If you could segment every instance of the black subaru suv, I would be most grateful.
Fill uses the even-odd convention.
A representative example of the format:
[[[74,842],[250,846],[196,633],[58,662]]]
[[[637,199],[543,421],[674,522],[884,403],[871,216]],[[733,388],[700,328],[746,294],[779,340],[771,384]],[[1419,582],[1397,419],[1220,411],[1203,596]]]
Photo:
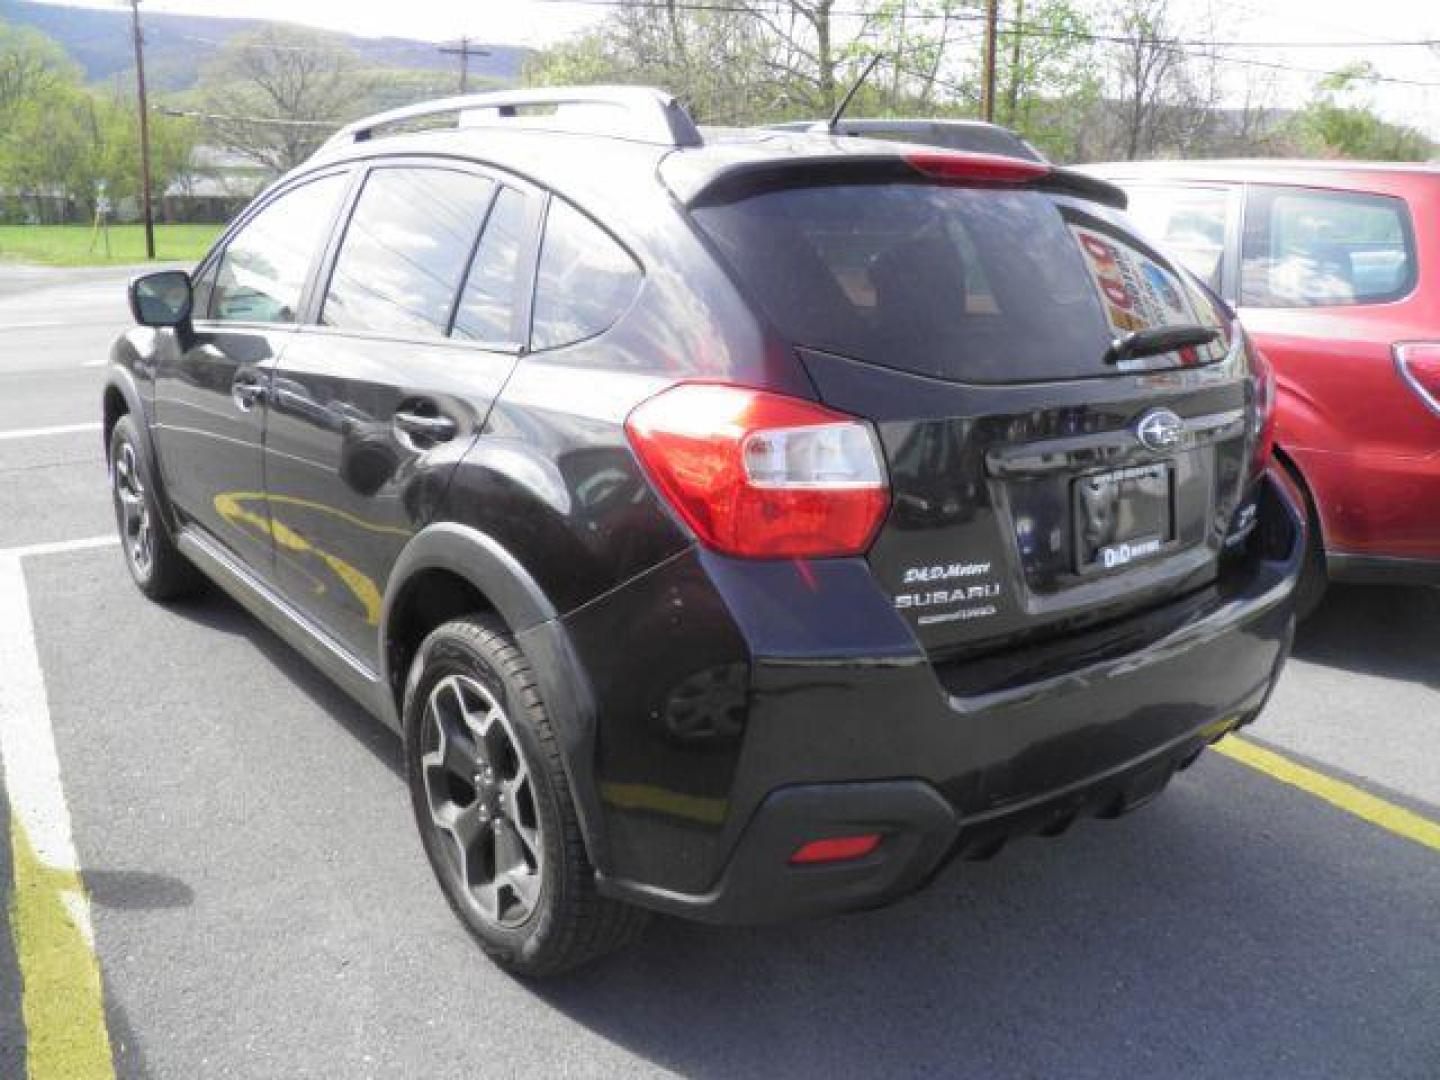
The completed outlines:
[[[454,98],[356,123],[256,200],[193,271],[149,274],[130,286],[138,324],[115,343],[102,405],[114,501],[130,573],[150,598],[174,598],[208,577],[285,638],[404,738],[410,793],[426,851],[449,902],[495,960],[522,974],[555,972],[599,955],[634,935],[649,909],[718,922],[759,922],[881,904],[917,888],[952,856],[986,857],[1018,833],[1056,834],[1081,815],[1112,816],[1144,802],[1213,741],[1257,716],[1286,657],[1303,525],[1269,470],[1269,375],[1223,304],[1134,233],[1110,185],[1035,161],[804,133],[751,132],[707,144],[673,98],[641,89],[583,89]]]

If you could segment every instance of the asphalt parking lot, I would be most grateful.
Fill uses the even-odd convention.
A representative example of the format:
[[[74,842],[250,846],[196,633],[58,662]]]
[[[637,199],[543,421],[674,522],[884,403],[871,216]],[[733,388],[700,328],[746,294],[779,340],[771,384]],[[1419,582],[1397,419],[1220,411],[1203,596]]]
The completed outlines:
[[[218,594],[168,608],[146,603],[128,581],[112,533],[97,420],[104,350],[126,315],[117,273],[0,270],[0,662],[0,710],[7,796],[0,804],[10,838],[41,830],[0,858],[11,932],[0,936],[0,1078],[24,1077],[28,1061],[66,1062],[54,1026],[84,1025],[87,976],[98,968],[114,1074],[125,1077],[883,1076],[1086,1077],[1440,1077],[1440,591],[1338,587],[1301,634],[1282,686],[1243,746],[1272,750],[1310,779],[1301,788],[1252,763],[1210,752],[1155,804],[1117,823],[1084,822],[1063,839],[1020,842],[992,862],[955,864],[927,892],[887,910],[777,928],[734,931],[658,920],[640,947],[562,982],[531,986],[499,974],[469,941],[434,887],[410,821],[396,741],[239,608]],[[34,915],[37,891],[75,892],[54,860],[72,851],[87,893],[94,945],[79,934],[85,964],[42,938],[59,924]],[[52,738],[63,804],[35,807],[42,768]]]

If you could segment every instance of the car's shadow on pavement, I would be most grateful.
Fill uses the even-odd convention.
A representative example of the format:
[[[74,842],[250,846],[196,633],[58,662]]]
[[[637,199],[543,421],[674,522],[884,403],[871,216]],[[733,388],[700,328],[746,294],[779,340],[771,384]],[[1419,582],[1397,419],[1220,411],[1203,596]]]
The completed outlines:
[[[342,691],[307,659],[217,587],[210,585],[194,597],[166,605],[173,614],[210,630],[245,638],[277,669],[320,708],[332,717],[382,764],[404,782],[403,747],[398,736]]]
[[[1440,990],[1440,949],[1424,929],[1436,916],[1440,868],[1430,852],[1384,834],[1230,762],[1209,755],[1156,804],[1119,823],[1083,823],[1060,841],[1023,840],[992,862],[954,864],[925,892],[888,910],[745,931],[658,920],[642,945],[567,980],[534,988],[550,1004],[634,1052],[687,1076],[1277,1076],[1427,1075],[1423,1062],[1440,1061],[1440,1032],[1408,1025],[1404,995]]]
[[[1021,840],[991,863],[956,863],[925,892],[885,910],[775,927],[717,928],[658,918],[637,946],[564,978],[525,985],[536,1000],[652,1065],[689,1077],[888,1076],[1078,1077],[1431,1076],[1440,1055],[1440,1029],[1424,1021],[1415,1006],[1440,994],[1440,863],[1433,854],[1233,762],[1208,754],[1154,805],[1117,823],[1083,822],[1059,841]],[[1406,678],[1436,678],[1420,645],[1405,638],[1440,619],[1430,600],[1402,591],[1338,588],[1296,647],[1305,658],[1328,664],[1327,650],[1360,649],[1364,669]],[[396,798],[403,798],[400,741],[239,606],[215,592],[171,610],[196,624],[245,638],[397,777]],[[478,947],[474,977],[479,1000],[504,1000]],[[504,1025],[506,1017],[480,1012],[474,1023]],[[547,1038],[545,1024],[516,1038]],[[596,1073],[577,1061],[575,1074]]]
[[[1338,584],[1331,586],[1318,610],[1298,627],[1294,650],[1296,658],[1358,673],[1412,681],[1440,689],[1440,587]]]

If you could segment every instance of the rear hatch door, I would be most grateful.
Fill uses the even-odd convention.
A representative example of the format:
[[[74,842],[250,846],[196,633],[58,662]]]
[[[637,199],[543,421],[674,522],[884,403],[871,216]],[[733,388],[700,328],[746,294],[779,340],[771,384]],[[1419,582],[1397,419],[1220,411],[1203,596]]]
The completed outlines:
[[[892,511],[868,555],[872,571],[924,646],[935,656],[988,650],[1020,638],[1041,637],[1139,611],[1211,582],[1247,486],[1253,391],[1238,331],[1216,300],[1139,237],[1118,209],[1047,182],[967,182],[963,176],[875,176],[853,168],[842,174],[791,172],[771,184],[735,185],[734,195],[691,207],[693,216],[733,268],[735,279],[800,355],[825,404],[874,421],[883,446],[892,489]],[[1179,325],[1213,327],[1213,342],[1116,362],[1106,350],[1129,333]]]

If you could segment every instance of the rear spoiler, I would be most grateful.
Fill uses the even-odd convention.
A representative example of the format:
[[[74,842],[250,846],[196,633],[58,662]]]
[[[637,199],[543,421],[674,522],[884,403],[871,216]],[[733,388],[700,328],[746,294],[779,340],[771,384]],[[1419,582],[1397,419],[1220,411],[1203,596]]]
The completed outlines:
[[[999,155],[935,150],[900,153],[867,152],[838,152],[789,157],[752,158],[707,168],[690,155],[674,154],[662,164],[662,176],[676,197],[689,209],[728,203],[769,189],[848,183],[905,182],[935,181],[966,186],[1032,189],[1074,196],[1124,211],[1128,198],[1122,188],[1094,176],[1039,162]]]

